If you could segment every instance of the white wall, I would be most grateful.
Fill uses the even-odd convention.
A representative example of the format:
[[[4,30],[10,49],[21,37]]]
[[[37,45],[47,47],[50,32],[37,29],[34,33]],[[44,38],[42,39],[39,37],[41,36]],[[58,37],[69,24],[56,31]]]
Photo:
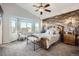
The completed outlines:
[[[15,4],[5,3],[3,4],[1,4],[1,6],[4,12],[3,17],[3,43],[6,43],[16,40],[11,38],[14,37],[10,35],[13,34],[11,32],[10,23],[11,17],[17,16],[22,17],[29,18],[34,20],[38,22],[40,22],[41,25],[41,22],[39,18],[25,10]],[[41,29],[41,28],[40,27],[40,29]]]

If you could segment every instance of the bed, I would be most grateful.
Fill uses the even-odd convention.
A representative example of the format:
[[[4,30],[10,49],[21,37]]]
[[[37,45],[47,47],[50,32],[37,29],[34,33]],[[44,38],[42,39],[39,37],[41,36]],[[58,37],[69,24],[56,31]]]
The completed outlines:
[[[46,34],[42,33],[43,34],[32,34],[36,36],[40,39],[40,43],[43,44],[41,46],[45,48],[46,49],[47,49],[53,44],[58,41],[59,41],[60,34],[59,36],[59,34],[55,34],[51,35],[52,34],[48,34],[44,33]]]
[[[31,38],[36,37],[37,39],[38,40],[41,42],[41,46],[42,46],[46,49],[47,49],[54,43],[58,41],[60,36],[58,31],[56,30],[51,30],[53,29],[49,30],[48,30],[44,33],[34,33],[30,36],[27,38],[33,37]]]

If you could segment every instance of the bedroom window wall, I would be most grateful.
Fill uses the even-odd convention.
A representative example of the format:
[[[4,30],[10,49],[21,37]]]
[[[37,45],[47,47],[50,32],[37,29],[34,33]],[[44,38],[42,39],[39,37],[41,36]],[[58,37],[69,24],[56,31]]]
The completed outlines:
[[[25,31],[27,33],[39,32],[40,26],[39,22],[29,21],[24,20],[20,20],[20,29],[24,29],[22,30]]]
[[[39,26],[40,28],[39,22],[32,20],[28,19],[24,19],[15,17],[13,17],[11,21],[11,32],[13,33],[17,32],[16,33],[28,34],[29,33],[39,32],[39,28],[40,30]]]

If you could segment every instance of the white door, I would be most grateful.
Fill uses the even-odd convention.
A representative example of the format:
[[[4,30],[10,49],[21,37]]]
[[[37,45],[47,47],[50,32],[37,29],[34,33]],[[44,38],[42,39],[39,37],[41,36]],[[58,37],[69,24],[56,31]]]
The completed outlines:
[[[0,44],[2,44],[2,17],[0,15]]]

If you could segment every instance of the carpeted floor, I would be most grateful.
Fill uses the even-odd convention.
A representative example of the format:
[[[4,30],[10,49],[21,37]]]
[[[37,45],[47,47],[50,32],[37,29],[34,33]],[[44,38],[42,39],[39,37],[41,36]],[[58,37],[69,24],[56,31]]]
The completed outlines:
[[[54,45],[51,46],[49,50],[46,50],[42,48],[39,48],[38,45],[36,51],[33,50],[33,47],[34,49],[33,43],[29,42],[28,46],[26,43],[26,41],[16,41],[8,44],[5,44],[0,46],[0,56],[79,56],[79,47],[75,46],[68,45],[63,43],[58,43]]]

